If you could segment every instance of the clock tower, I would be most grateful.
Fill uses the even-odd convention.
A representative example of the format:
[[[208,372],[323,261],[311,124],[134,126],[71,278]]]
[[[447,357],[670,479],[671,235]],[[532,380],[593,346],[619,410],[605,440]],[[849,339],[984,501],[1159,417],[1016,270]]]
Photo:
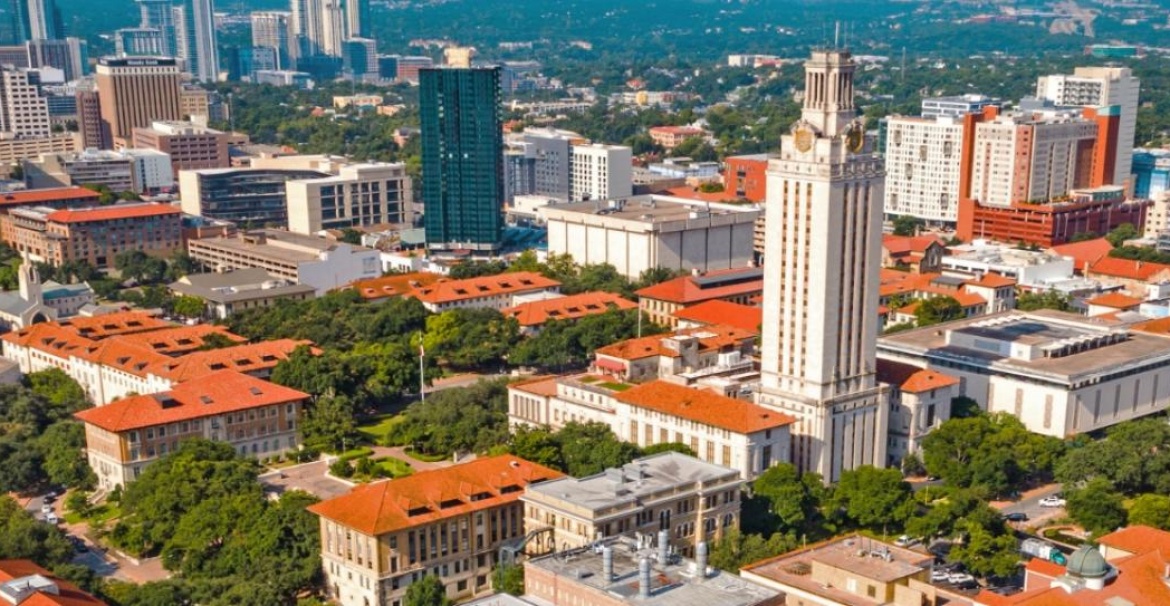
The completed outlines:
[[[885,466],[888,416],[887,394],[875,377],[884,166],[855,111],[853,83],[855,65],[848,50],[815,50],[807,63],[802,117],[781,140],[780,156],[770,161],[767,173],[763,300],[762,371],[759,403],[795,416],[799,421],[793,428],[792,460],[801,470],[821,473],[826,481],[836,481],[842,471],[865,465]]]

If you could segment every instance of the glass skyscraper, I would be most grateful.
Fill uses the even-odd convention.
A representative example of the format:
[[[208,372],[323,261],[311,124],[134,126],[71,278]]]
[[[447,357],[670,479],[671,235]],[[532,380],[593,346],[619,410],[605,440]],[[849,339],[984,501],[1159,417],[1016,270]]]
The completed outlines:
[[[476,68],[466,69],[441,68],[419,70],[422,150],[422,199],[425,205],[424,223],[427,245],[430,249],[488,251],[497,250],[502,236],[502,204],[504,192],[500,78],[499,68]]]

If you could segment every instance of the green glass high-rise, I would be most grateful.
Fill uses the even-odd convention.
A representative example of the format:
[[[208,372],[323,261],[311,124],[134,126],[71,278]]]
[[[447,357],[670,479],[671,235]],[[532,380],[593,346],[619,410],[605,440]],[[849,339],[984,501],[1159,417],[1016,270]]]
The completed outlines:
[[[490,251],[499,248],[503,228],[502,207],[504,187],[500,78],[499,68],[474,68],[468,69],[439,68],[420,70],[419,79],[421,124],[422,172],[422,195],[426,241],[428,249]]]

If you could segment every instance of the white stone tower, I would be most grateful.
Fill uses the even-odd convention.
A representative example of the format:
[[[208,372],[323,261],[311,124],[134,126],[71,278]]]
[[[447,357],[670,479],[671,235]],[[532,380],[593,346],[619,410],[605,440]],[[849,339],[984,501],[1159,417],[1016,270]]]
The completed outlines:
[[[827,481],[836,481],[842,471],[867,464],[885,466],[888,413],[886,392],[878,385],[875,376],[884,167],[856,114],[853,99],[854,63],[848,50],[816,50],[807,64],[802,117],[782,139],[779,158],[771,160],[768,170],[764,264],[762,372],[759,402],[795,416],[799,420],[793,429],[792,460],[801,470],[821,473]]]

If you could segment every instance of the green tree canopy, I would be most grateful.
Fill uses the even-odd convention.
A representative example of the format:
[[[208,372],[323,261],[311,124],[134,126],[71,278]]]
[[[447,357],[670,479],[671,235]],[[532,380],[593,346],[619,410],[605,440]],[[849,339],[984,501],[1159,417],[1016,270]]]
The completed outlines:
[[[427,574],[418,581],[411,583],[408,587],[404,599],[404,606],[449,606],[452,602],[446,595],[445,587],[439,577]]]
[[[921,300],[915,310],[916,323],[918,327],[923,327],[959,319],[965,316],[962,306],[955,298],[948,296],[941,296]]]

